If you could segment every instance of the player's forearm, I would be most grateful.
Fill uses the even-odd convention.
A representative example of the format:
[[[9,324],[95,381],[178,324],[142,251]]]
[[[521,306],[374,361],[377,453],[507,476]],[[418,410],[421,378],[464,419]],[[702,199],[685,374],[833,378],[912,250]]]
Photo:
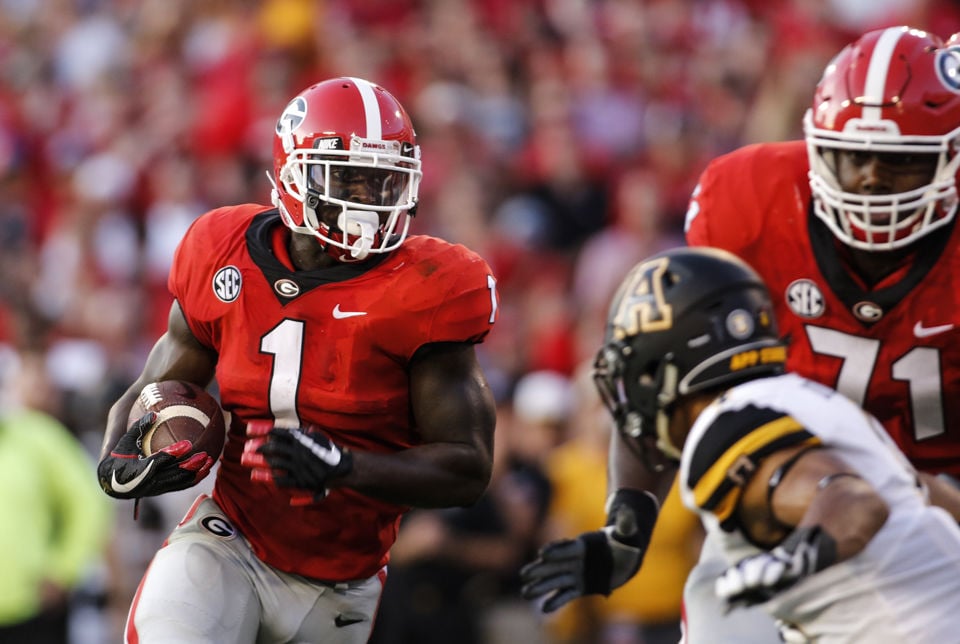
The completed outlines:
[[[632,489],[649,491],[663,501],[669,488],[669,482],[673,480],[677,468],[670,466],[659,472],[650,469],[626,443],[623,437],[615,432],[611,437],[608,459],[607,482],[607,497],[613,495],[620,489]]]
[[[116,444],[120,438],[130,428],[129,415],[137,397],[146,385],[157,380],[165,379],[163,376],[153,377],[158,370],[156,363],[151,361],[157,352],[156,346],[142,373],[114,403],[109,410],[104,437],[99,458],[102,460]]]
[[[174,305],[171,309],[169,330],[160,338],[150,351],[141,374],[137,379],[112,406],[109,413],[103,442],[100,455],[101,460],[105,457],[129,427],[128,416],[136,398],[144,386],[152,382],[169,379],[183,380],[206,386],[213,378],[218,357],[210,350],[202,346],[193,336],[186,324],[178,307]]]
[[[99,460],[103,459],[117,443],[120,438],[127,430],[128,415],[141,388],[139,379],[111,406],[108,416],[103,440],[99,456]]]
[[[477,501],[486,489],[491,476],[492,457],[485,449],[463,443],[433,443],[390,454],[353,451],[354,462],[352,470],[348,475],[330,482],[332,487],[347,487],[388,502],[416,507],[437,508],[469,505]]]
[[[819,526],[831,536],[836,543],[836,560],[841,561],[854,556],[863,550],[873,537],[883,526],[889,514],[889,508],[872,487],[862,479],[850,476],[845,476],[832,480],[818,492],[811,502],[799,526]]]

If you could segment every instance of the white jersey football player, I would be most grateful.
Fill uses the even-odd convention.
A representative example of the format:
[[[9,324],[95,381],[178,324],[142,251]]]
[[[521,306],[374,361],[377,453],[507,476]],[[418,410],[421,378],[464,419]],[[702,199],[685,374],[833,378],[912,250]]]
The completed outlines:
[[[914,470],[877,421],[844,396],[827,387],[793,374],[750,381],[728,390],[698,416],[684,444],[680,475],[683,503],[700,515],[707,531],[716,538],[730,567],[717,582],[716,589],[721,598],[766,599],[765,609],[787,626],[818,642],[945,642],[958,636],[960,600],[960,551],[957,547],[960,531],[947,512],[929,505]],[[871,488],[869,501],[886,510],[876,513],[875,521],[887,516],[861,552],[837,563],[805,561],[801,558],[821,554],[808,545],[826,546],[823,537],[800,539],[800,530],[820,530],[837,541],[822,525],[805,520],[770,553],[771,543],[753,543],[750,531],[724,528],[720,505],[737,509],[733,499],[743,493],[729,479],[730,464],[749,470],[760,454],[785,443],[804,445],[795,451],[801,460],[808,450],[821,450],[841,468],[818,479],[815,494],[842,483]],[[838,506],[822,508],[823,515],[833,514],[841,527],[853,529],[856,516],[838,491]],[[791,474],[788,460],[766,482],[772,496],[777,493],[776,481]],[[805,567],[823,569],[790,587]],[[781,580],[768,587],[764,574]],[[783,582],[784,592],[770,592]],[[736,525],[731,513],[726,520]]]
[[[711,248],[676,248],[639,263],[623,281],[611,306],[605,342],[595,363],[595,380],[625,442],[634,446],[642,461],[651,462],[655,454],[680,463],[679,482],[684,503],[701,516],[712,548],[722,556],[712,587],[730,616],[747,607],[760,607],[775,619],[786,642],[901,644],[957,641],[960,610],[960,529],[951,515],[929,503],[927,487],[878,422],[841,394],[797,375],[783,373],[787,348],[777,334],[769,293],[759,276],[733,254]],[[573,595],[596,591],[598,575],[616,573],[605,582],[614,589],[629,557],[638,569],[649,533],[639,491],[623,488],[613,492],[609,525],[595,535],[547,545],[538,559],[524,569],[525,595],[543,599],[546,606]],[[580,572],[572,571],[570,561],[581,561]]]

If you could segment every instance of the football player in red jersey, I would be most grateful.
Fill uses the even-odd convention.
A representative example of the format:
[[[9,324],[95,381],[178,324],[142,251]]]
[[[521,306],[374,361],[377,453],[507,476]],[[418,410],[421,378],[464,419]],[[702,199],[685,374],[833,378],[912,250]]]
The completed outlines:
[[[939,473],[960,475],[960,307],[956,306],[960,277],[960,234],[955,230],[960,143],[960,48],[932,34],[902,26],[869,32],[839,53],[827,67],[804,119],[805,141],[751,145],[714,160],[704,172],[691,200],[686,223],[687,243],[729,249],[752,265],[770,287],[781,332],[789,340],[788,369],[839,390],[878,418],[915,467],[923,473],[934,496],[951,492],[930,476]],[[710,578],[721,564],[708,562],[706,545],[698,568],[688,580],[685,601],[691,643],[724,627],[709,604]]]
[[[933,500],[960,516],[953,490],[931,475],[938,473],[960,474],[960,276],[960,232],[955,231],[960,137],[960,50],[956,35],[946,43],[934,35],[903,26],[869,32],[841,51],[826,68],[804,121],[805,141],[751,145],[714,160],[704,172],[692,197],[686,223],[687,243],[725,248],[746,260],[769,284],[780,330],[789,341],[788,369],[842,391],[877,417],[917,469],[923,472]],[[714,541],[707,538],[699,564],[688,578],[684,609],[685,642],[771,643],[781,641],[768,617],[755,608],[726,614],[713,592],[713,582],[726,566]],[[556,581],[545,606],[552,609],[585,592],[609,592],[631,576],[641,562],[645,541],[609,529],[605,539],[609,573],[600,581],[575,573],[564,582],[544,566],[531,565],[527,579],[537,583],[547,569]],[[616,436],[611,455],[610,490],[651,489],[650,478]],[[570,571],[582,555],[558,550]],[[586,556],[597,557],[598,548],[581,547]],[[646,519],[656,511],[633,512]]]
[[[877,416],[914,465],[926,472],[960,474],[960,309],[955,298],[960,284],[960,236],[954,235],[960,146],[960,47],[946,46],[937,36],[903,27],[870,32],[841,52],[828,66],[804,120],[805,141],[751,145],[714,160],[704,172],[692,198],[686,224],[688,244],[721,247],[735,252],[759,271],[774,293],[780,327],[790,341],[790,369],[836,388]]]
[[[144,384],[160,379],[181,379],[207,386],[215,376],[223,408],[232,416],[212,498],[201,497],[152,561],[131,607],[126,630],[127,642],[365,642],[370,634],[400,516],[409,506],[442,507],[471,504],[484,492],[490,476],[495,412],[493,398],[474,351],[497,319],[496,282],[486,262],[467,248],[427,236],[407,236],[421,177],[419,154],[411,121],[401,104],[383,88],[355,77],[321,81],[293,98],[278,120],[274,144],[273,207],[251,204],[216,209],[198,218],[180,243],[168,281],[175,298],[167,332],[156,343],[139,378],[110,409],[98,473],[105,492],[117,498],[136,498],[189,487],[207,473],[216,455],[196,454],[180,443],[148,458],[137,457],[136,443],[150,416],[127,428],[130,405]]]

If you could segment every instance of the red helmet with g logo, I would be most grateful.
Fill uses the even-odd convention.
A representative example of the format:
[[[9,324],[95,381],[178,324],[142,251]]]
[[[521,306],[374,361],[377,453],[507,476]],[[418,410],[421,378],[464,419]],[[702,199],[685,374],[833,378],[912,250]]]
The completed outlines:
[[[889,250],[902,247],[953,221],[957,207],[958,138],[960,134],[960,49],[954,36],[947,44],[934,35],[903,26],[871,31],[844,49],[828,65],[816,89],[813,104],[803,119],[810,164],[810,178],[815,212],[841,241],[855,248],[870,250]],[[871,154],[932,155],[936,162],[930,182],[907,192],[866,195],[844,191],[837,176],[835,155],[828,152],[845,150]]]
[[[359,261],[374,253],[385,253],[396,249],[405,239],[416,204],[421,176],[419,150],[410,118],[395,97],[381,87],[359,78],[337,78],[315,84],[293,98],[278,119],[274,139],[273,203],[279,210],[285,224],[295,232],[314,235],[329,253],[344,261]]]

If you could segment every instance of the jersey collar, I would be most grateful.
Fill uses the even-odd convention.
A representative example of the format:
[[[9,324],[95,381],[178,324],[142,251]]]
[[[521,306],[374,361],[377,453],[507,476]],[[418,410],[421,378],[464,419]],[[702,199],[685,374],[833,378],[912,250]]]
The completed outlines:
[[[869,326],[883,318],[916,287],[937,263],[952,234],[953,224],[934,234],[927,242],[902,274],[903,278],[891,283],[885,279],[879,283],[888,285],[870,290],[852,276],[840,253],[835,246],[835,237],[826,226],[813,212],[812,201],[807,217],[809,238],[815,260],[829,287],[862,324]],[[857,315],[855,310],[865,302],[872,302],[884,313],[871,320]]]

